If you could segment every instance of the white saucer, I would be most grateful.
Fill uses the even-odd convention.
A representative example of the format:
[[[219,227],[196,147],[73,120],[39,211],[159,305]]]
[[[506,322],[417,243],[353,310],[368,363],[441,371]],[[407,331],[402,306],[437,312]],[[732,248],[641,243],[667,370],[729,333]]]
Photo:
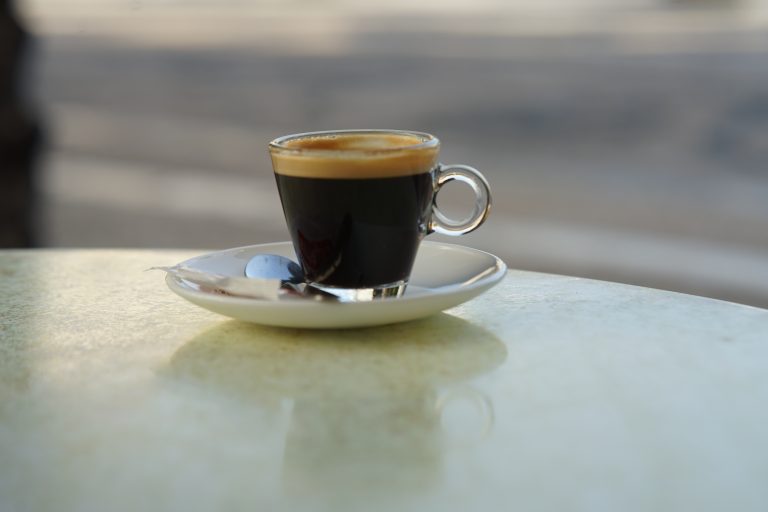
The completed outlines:
[[[504,262],[492,254],[463,246],[432,242],[422,242],[407,290],[403,296],[368,302],[338,303],[292,300],[266,300],[229,296],[202,291],[178,278],[167,274],[166,283],[173,292],[193,303],[208,310],[236,319],[265,325],[306,328],[344,328],[380,325],[412,320],[428,316],[468,301],[498,283],[506,273],[507,268]],[[181,264],[201,271],[230,276],[244,276],[245,266],[252,257],[260,253],[277,254],[296,259],[292,245],[289,241],[230,249],[207,254],[187,260]]]

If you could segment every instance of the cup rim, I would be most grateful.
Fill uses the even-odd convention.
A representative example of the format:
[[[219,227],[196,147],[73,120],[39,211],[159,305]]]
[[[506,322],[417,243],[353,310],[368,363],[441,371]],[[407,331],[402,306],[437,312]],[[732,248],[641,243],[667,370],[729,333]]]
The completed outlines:
[[[370,154],[383,154],[439,147],[440,143],[439,139],[431,134],[424,132],[409,130],[381,129],[344,129],[342,130],[327,130],[298,133],[286,135],[273,139],[269,144],[270,151],[276,151],[281,153],[298,154],[327,155],[343,153]],[[305,148],[287,147],[285,143],[298,139],[304,138],[330,136],[336,134],[382,134],[407,135],[419,137],[423,140],[417,144],[401,145],[381,148],[345,150],[321,148]]]

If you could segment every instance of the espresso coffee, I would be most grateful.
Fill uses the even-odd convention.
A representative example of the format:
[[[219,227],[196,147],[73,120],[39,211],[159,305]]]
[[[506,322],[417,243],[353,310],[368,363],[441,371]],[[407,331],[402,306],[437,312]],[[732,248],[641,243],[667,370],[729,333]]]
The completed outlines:
[[[432,210],[434,191],[432,170],[436,167],[438,143],[425,145],[425,140],[416,135],[406,134],[356,132],[301,137],[283,142],[280,152],[272,152],[274,170],[288,228],[305,275],[309,281],[329,287],[348,288],[374,288],[405,282],[409,275],[421,240],[427,233]]]

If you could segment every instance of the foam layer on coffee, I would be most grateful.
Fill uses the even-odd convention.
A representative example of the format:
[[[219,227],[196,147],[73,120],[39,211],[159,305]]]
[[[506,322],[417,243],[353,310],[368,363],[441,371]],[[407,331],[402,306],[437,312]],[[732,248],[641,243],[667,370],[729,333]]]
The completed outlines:
[[[299,177],[338,179],[361,179],[404,176],[428,172],[436,166],[439,145],[435,139],[431,146],[424,147],[425,140],[416,135],[388,133],[353,133],[349,134],[319,135],[286,140],[280,144],[280,148],[270,148],[274,170],[278,174]]]

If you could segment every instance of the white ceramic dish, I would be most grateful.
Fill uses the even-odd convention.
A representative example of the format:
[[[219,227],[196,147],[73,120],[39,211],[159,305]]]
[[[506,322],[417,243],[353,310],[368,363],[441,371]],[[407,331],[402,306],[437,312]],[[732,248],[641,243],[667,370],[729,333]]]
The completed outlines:
[[[428,316],[468,301],[497,284],[505,275],[507,268],[504,262],[492,254],[463,246],[432,242],[422,242],[408,287],[403,297],[367,302],[339,303],[296,300],[265,300],[230,296],[201,291],[196,286],[171,275],[166,276],[166,282],[172,291],[191,302],[208,310],[239,320],[273,326],[308,328],[347,328],[380,325],[412,320]],[[243,277],[245,266],[252,257],[259,253],[277,254],[296,259],[291,242],[279,242],[231,249],[205,254],[186,261],[181,264],[201,271]]]

